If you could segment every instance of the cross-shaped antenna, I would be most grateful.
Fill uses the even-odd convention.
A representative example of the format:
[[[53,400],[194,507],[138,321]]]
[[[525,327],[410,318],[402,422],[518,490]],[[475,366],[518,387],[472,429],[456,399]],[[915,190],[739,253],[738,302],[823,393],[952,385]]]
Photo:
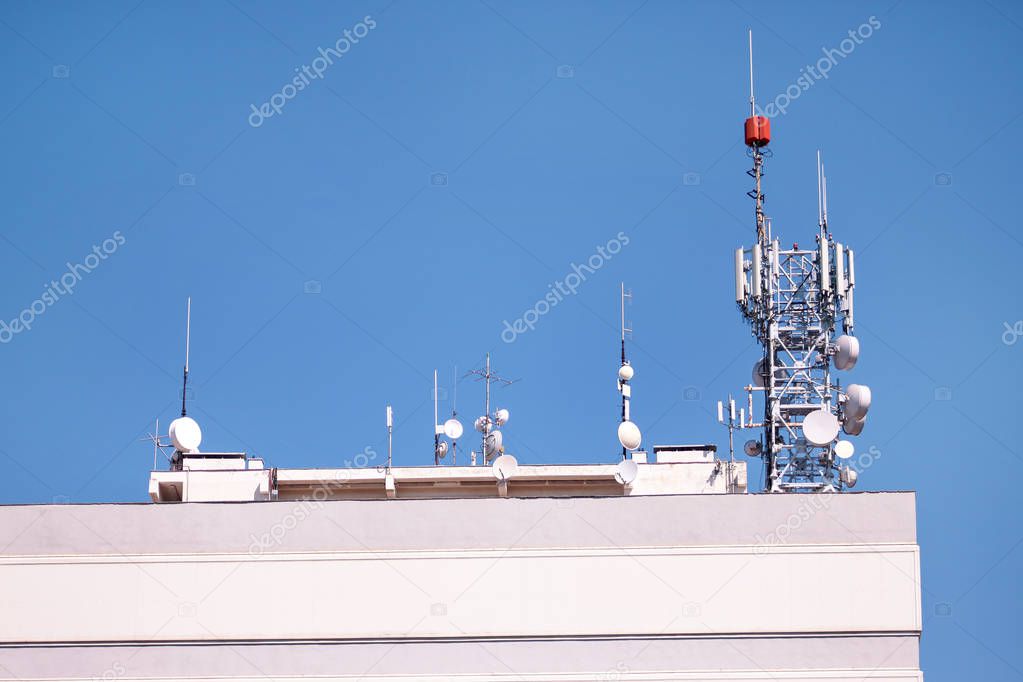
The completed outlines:
[[[145,437],[138,439],[141,441],[149,441],[153,443],[153,451],[154,457],[153,470],[156,470],[159,454],[162,454],[162,448],[169,447],[174,447],[170,444],[165,444],[160,442],[160,434],[159,419],[157,418],[155,425],[155,433],[148,433]],[[170,462],[170,458],[164,455],[166,459]]]
[[[485,396],[484,427],[482,431],[482,449],[484,461],[485,461],[486,439],[491,429],[492,418],[490,408],[490,395],[491,383],[496,381],[501,383],[506,387],[518,381],[518,379],[512,380],[501,377],[492,371],[489,352],[485,357],[485,363],[483,368],[470,370],[463,378],[470,376],[475,376],[477,381],[481,381],[485,382]]]

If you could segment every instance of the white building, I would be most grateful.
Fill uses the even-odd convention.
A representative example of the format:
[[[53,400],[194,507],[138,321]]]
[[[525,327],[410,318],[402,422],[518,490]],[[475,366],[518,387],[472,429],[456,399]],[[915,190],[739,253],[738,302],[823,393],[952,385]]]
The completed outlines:
[[[102,678],[124,680],[384,679],[394,682],[457,680],[918,680],[921,619],[918,547],[913,493],[745,495],[745,466],[715,460],[711,448],[659,448],[655,462],[640,463],[635,480],[625,485],[615,465],[518,467],[500,482],[488,466],[340,470],[271,470],[229,455],[183,461],[179,471],[153,472],[150,489],[155,504],[0,506],[0,678],[30,680]]]

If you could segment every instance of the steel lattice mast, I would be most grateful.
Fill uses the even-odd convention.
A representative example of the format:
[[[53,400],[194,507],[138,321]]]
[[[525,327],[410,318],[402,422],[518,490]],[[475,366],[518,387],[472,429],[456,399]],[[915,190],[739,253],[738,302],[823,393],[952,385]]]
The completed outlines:
[[[762,186],[764,162],[770,140],[770,121],[756,112],[752,75],[752,45],[750,36],[750,116],[745,123],[745,140],[754,166],[747,172],[754,179],[754,189],[747,193],[754,202],[756,241],[752,248],[735,250],[735,297],[740,310],[763,349],[763,357],[755,364],[751,384],[746,386],[749,420],[738,427],[762,429],[761,440],[746,442],[745,453],[765,459],[764,487],[770,492],[836,490],[856,484],[856,472],[839,464],[853,453],[852,443],[837,440],[840,427],[852,436],[860,433],[871,398],[868,387],[852,385],[844,393],[832,376],[832,361],[838,369],[852,369],[860,348],[853,335],[853,291],[855,284],[853,252],[834,241],[828,228],[826,181],[818,154],[818,229],[814,249],[783,248],[765,213]],[[754,420],[753,394],[763,392],[763,419]],[[841,323],[844,334],[835,339],[836,326]]]

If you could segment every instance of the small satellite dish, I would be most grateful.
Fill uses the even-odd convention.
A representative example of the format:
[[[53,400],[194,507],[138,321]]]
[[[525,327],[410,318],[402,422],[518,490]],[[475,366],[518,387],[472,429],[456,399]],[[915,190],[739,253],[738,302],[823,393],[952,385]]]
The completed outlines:
[[[846,420],[858,420],[865,416],[871,405],[872,397],[869,387],[857,384],[850,384],[846,389],[847,400],[845,408]]]
[[[744,451],[747,456],[754,457],[759,457],[762,453],[762,444],[760,441],[751,439],[746,442],[744,446]]]
[[[188,416],[178,418],[172,421],[169,427],[169,436],[173,445],[178,451],[186,453],[197,451],[202,439],[202,435],[201,430],[197,422]]]
[[[517,469],[518,465],[517,459],[511,455],[501,455],[495,459],[492,465],[492,469],[496,478],[500,481],[506,481],[514,475]]]
[[[443,459],[446,455],[448,451],[448,443],[445,441],[440,441],[437,446],[436,453],[438,458]]]
[[[837,348],[834,361],[836,369],[843,370],[851,370],[855,365],[858,359],[860,350],[859,340],[855,337],[847,335],[842,335],[835,340],[835,344]]]
[[[443,426],[443,433],[449,438],[456,440],[462,436],[463,432],[463,426],[457,419],[451,418],[446,421]]]
[[[809,413],[802,422],[803,434],[808,442],[817,446],[825,446],[832,442],[838,435],[840,426],[838,419],[829,410],[820,409]]]
[[[618,438],[622,446],[626,449],[632,451],[637,450],[641,444],[641,434],[640,430],[636,424],[630,421],[622,421],[618,428]]]
[[[847,440],[840,440],[835,444],[834,449],[835,455],[840,459],[846,460],[852,457],[855,451],[853,443]]]
[[[501,426],[505,425],[508,421],[510,417],[510,411],[502,408],[497,410],[495,414],[495,419],[498,425]]]
[[[843,467],[840,474],[841,481],[851,488],[855,487],[858,479],[858,473],[850,467]]]
[[[621,381],[630,381],[634,376],[634,368],[629,364],[623,364],[620,368],[618,372],[618,376]]]
[[[503,447],[503,435],[499,430],[494,430],[488,434],[485,440],[485,455],[489,458],[499,455]]]
[[[858,419],[846,419],[843,423],[842,429],[846,434],[854,436],[860,435],[865,425],[865,416]]]
[[[624,485],[629,485],[637,478],[639,470],[637,462],[632,459],[624,459],[617,466],[617,470],[615,474],[615,478],[618,483]]]
[[[485,416],[480,416],[474,421],[474,426],[477,431],[482,433],[486,431],[486,427],[487,427],[489,423],[489,419]]]
[[[764,366],[764,360],[762,358],[754,364],[752,372],[752,382],[754,386],[764,388],[766,381],[766,376],[767,372]]]

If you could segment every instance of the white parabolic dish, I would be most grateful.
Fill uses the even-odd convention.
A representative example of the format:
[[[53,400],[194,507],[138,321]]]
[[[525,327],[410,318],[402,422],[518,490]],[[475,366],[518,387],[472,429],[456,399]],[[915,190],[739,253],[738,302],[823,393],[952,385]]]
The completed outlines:
[[[443,428],[445,435],[449,438],[456,440],[462,436],[463,432],[463,425],[456,419],[452,418],[445,421]]]
[[[630,421],[622,421],[618,428],[618,438],[623,447],[629,450],[635,450],[639,448],[641,444],[641,433],[637,425]]]
[[[835,357],[835,365],[838,370],[851,370],[855,365],[858,359],[860,351],[860,347],[859,340],[855,337],[847,335],[842,335],[836,339],[835,343],[837,350]]]
[[[513,476],[518,466],[517,459],[511,455],[501,455],[495,459],[492,465],[492,469],[496,478],[501,481],[507,480]]]
[[[201,430],[197,422],[188,416],[178,418],[171,422],[169,429],[169,436],[175,448],[181,452],[191,452],[196,451],[201,443],[202,437]]]
[[[623,364],[620,368],[618,374],[620,380],[625,381],[630,381],[634,376],[634,370],[632,366],[628,364]]]
[[[623,485],[629,485],[635,480],[638,474],[638,465],[636,461],[632,459],[624,459],[617,466],[617,470],[615,474],[615,478],[617,482]]]
[[[849,440],[839,440],[834,447],[834,452],[839,459],[848,459],[852,457],[855,451],[854,445]]]
[[[826,410],[815,410],[807,415],[802,423],[804,437],[810,443],[817,446],[824,446],[829,444],[837,437],[840,427],[837,417]]]
[[[846,420],[860,420],[866,415],[870,407],[872,399],[872,395],[868,386],[856,384],[851,384],[846,388],[846,392],[848,399],[846,405]]]

